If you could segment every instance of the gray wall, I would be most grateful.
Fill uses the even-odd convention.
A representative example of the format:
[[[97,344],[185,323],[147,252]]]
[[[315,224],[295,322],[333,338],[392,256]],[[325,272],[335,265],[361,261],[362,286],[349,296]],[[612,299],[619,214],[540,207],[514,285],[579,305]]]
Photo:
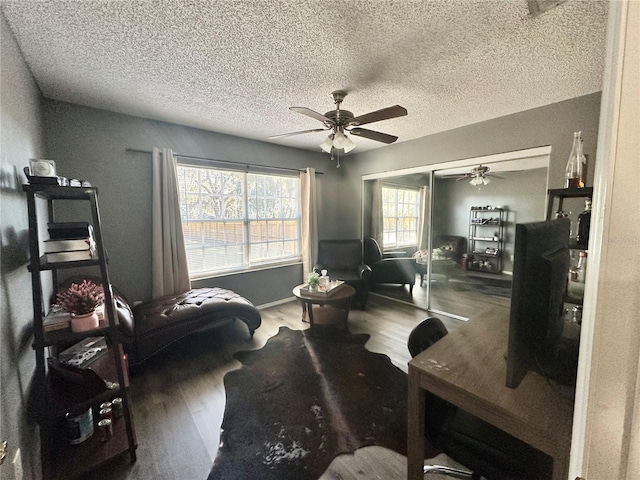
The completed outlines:
[[[27,165],[29,158],[41,158],[44,154],[40,109],[40,93],[26,65],[2,14],[0,14],[0,67],[1,74],[0,97],[0,231],[1,235],[0,292],[0,424],[1,440],[7,440],[9,448],[7,459],[0,469],[1,479],[14,479],[12,462],[17,448],[20,448],[25,479],[38,478],[40,472],[39,449],[39,437],[37,425],[27,417],[27,412],[35,362],[35,356],[31,347],[32,337],[32,312],[30,275],[27,270],[28,254],[28,228],[26,200],[21,187],[23,181],[22,168]]]
[[[442,234],[469,237],[469,214],[471,206],[501,206],[507,210],[504,235],[503,271],[512,272],[512,257],[514,249],[515,224],[543,220],[546,214],[545,207],[547,175],[547,168],[516,172],[501,172],[502,179],[493,179],[489,185],[480,188],[472,186],[466,181],[458,181],[452,178],[437,178],[434,187],[434,219],[433,223],[434,235]]]
[[[150,298],[151,180],[151,157],[147,154],[125,152],[127,148],[150,150],[155,146],[173,148],[177,153],[231,161],[301,169],[312,166],[325,175],[317,175],[319,206],[319,229],[321,238],[340,237],[343,232],[336,221],[338,201],[344,194],[339,186],[343,182],[344,170],[335,168],[326,154],[312,152],[161,122],[144,119],[71,104],[47,100],[44,104],[47,153],[58,161],[60,175],[88,180],[98,189],[104,237],[110,260],[110,275],[113,284],[123,291],[130,301],[143,300]],[[259,305],[291,296],[291,289],[302,281],[301,264],[272,270],[231,275],[193,282],[195,287],[214,285],[232,289]]]
[[[565,164],[570,152],[573,130],[582,130],[585,141],[585,153],[595,156],[600,94],[597,93],[379,149],[345,157],[340,169],[335,168],[326,154],[304,151],[246,139],[53,101],[44,102],[47,153],[57,160],[63,175],[87,179],[100,188],[100,198],[106,244],[110,255],[112,281],[133,301],[150,297],[150,163],[148,155],[127,153],[126,148],[150,149],[154,146],[168,146],[181,153],[227,160],[302,168],[312,165],[326,174],[319,176],[319,238],[357,238],[361,236],[361,175],[531,148],[551,144],[550,187],[562,187]],[[275,273],[254,272],[195,282],[194,286],[217,285],[234,289],[259,305],[290,296],[290,288],[301,280],[301,267],[281,268],[277,275],[281,282],[269,282]],[[589,170],[591,176],[594,169],[591,164]]]
[[[574,131],[581,130],[584,138],[584,151],[590,158],[587,185],[592,186],[600,105],[600,92],[584,96],[436,134],[370,151],[359,153],[343,162],[349,174],[348,189],[355,192],[361,189],[361,175],[393,171],[400,169],[520,150],[547,145],[552,146],[549,179],[549,188],[562,188],[566,162],[571,150]],[[361,212],[357,212],[354,221],[358,221]],[[398,134],[402,139],[402,132],[393,132]]]

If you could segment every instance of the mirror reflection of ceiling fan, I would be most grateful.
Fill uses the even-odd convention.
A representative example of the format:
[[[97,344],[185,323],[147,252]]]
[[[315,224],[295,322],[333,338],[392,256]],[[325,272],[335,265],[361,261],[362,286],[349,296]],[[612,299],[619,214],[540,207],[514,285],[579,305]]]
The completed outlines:
[[[335,90],[331,94],[337,109],[322,114],[305,107],[288,107],[293,111],[306,115],[322,122],[325,127],[271,136],[269,139],[273,139],[321,131],[331,131],[327,138],[319,145],[324,152],[331,153],[333,159],[335,154],[338,160],[337,167],[340,167],[339,158],[341,152],[348,153],[356,146],[346,133],[366,138],[387,144],[391,144],[397,140],[397,136],[362,128],[359,126],[379,121],[407,115],[407,110],[403,107],[396,105],[355,117],[352,112],[340,109],[341,104],[347,94],[345,90]]]
[[[504,177],[491,173],[489,173],[490,169],[488,166],[478,165],[477,167],[473,167],[471,171],[460,175],[445,175],[445,177],[457,177],[457,181],[468,179],[470,179],[469,184],[476,186],[487,185],[491,181],[489,177],[503,179]]]

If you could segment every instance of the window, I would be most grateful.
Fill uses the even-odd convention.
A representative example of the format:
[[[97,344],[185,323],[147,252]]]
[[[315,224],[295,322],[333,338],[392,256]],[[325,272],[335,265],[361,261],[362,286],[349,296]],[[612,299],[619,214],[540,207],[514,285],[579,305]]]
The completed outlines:
[[[420,210],[419,206],[420,194],[417,188],[393,186],[382,186],[383,228],[383,243],[385,248],[389,247],[394,248],[406,246],[413,246],[417,244],[417,234],[419,215]]]
[[[226,272],[243,270],[301,259],[300,224],[300,182],[298,177],[251,173],[180,164],[177,169],[182,223],[189,268],[191,279]]]

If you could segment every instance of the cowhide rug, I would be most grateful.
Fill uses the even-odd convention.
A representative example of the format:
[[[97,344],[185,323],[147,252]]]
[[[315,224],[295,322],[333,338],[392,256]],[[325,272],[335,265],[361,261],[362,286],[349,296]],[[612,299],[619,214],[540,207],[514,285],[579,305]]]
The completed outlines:
[[[369,445],[380,445],[406,456],[407,388],[407,375],[392,364],[387,356],[367,351],[363,346],[369,337],[365,334],[355,335],[337,332],[311,338],[310,333],[283,328],[259,350],[238,352],[233,356],[243,364],[240,369],[226,374],[224,381],[227,400],[222,427],[221,446],[208,480],[302,480],[319,478],[336,456]]]

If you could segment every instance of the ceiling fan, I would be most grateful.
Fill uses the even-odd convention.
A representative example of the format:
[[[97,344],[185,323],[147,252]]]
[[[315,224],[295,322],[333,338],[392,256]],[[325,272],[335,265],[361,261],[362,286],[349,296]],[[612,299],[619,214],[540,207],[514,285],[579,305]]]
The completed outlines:
[[[407,110],[403,107],[396,105],[355,117],[352,112],[340,108],[342,102],[348,93],[343,90],[336,90],[331,93],[336,109],[322,114],[305,107],[289,107],[290,110],[306,115],[322,122],[325,127],[271,136],[269,139],[273,139],[321,131],[331,131],[328,137],[319,146],[324,151],[331,154],[333,159],[336,153],[338,160],[337,166],[340,166],[339,160],[340,152],[348,153],[356,146],[346,134],[346,132],[383,143],[390,144],[398,140],[397,136],[362,128],[359,126],[379,121],[407,115]]]
[[[487,173],[491,170],[488,166],[478,165],[477,167],[473,167],[470,172],[465,173],[461,175],[445,175],[445,177],[458,177],[456,181],[470,179],[469,183],[475,186],[486,185],[491,182],[489,177],[502,179],[505,178],[498,175],[491,173]]]

